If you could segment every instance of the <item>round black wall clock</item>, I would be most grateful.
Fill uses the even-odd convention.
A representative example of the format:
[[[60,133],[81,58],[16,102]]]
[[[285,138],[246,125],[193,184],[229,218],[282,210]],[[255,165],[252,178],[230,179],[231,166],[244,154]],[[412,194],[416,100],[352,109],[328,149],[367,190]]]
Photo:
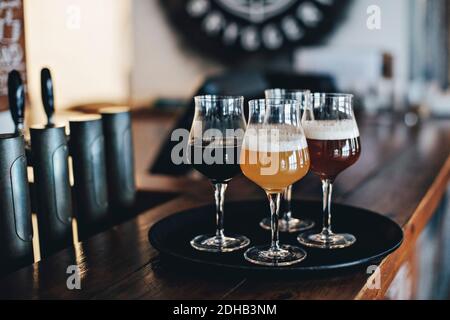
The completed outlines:
[[[341,20],[350,0],[160,0],[161,5],[166,9],[171,22],[183,35],[190,46],[212,55],[223,60],[229,60],[244,55],[259,53],[268,54],[299,45],[307,45],[320,42],[337,24]]]

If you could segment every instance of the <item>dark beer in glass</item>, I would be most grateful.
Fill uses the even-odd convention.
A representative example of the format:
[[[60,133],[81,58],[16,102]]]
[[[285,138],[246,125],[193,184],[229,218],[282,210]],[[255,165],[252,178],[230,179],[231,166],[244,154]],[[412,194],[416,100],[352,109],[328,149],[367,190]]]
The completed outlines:
[[[224,226],[224,204],[225,192],[230,181],[233,177],[240,173],[240,167],[239,163],[241,146],[246,126],[244,116],[243,105],[244,97],[220,96],[208,95],[195,97],[195,114],[190,133],[188,147],[188,158],[193,167],[205,176],[210,179],[213,185],[216,208],[216,230],[215,234],[198,235],[190,243],[192,247],[200,251],[225,253],[239,250],[249,245],[250,241],[247,237],[240,235],[225,235]]]
[[[208,178],[214,183],[226,183],[241,172],[239,161],[242,144],[242,139],[226,139],[215,139],[211,141],[203,140],[195,141],[190,144],[189,159],[193,167],[199,172]],[[210,156],[211,162],[206,158]]]
[[[359,159],[361,148],[359,133],[352,120],[345,120],[341,122],[337,121],[331,121],[304,123],[305,134],[306,134],[312,163],[311,170],[322,179],[334,181],[339,174],[346,169],[351,166]]]
[[[326,94],[318,93],[313,95],[312,103],[303,113],[302,124],[308,144],[311,160],[311,170],[322,180],[323,200],[323,229],[319,234],[311,231],[300,234],[297,239],[303,245],[315,248],[328,249],[338,249],[348,247],[355,243],[356,239],[353,235],[346,233],[333,233],[331,226],[331,202],[333,183],[340,173],[351,166],[359,159],[361,151],[361,144],[359,131],[353,110],[353,96],[345,94]]]

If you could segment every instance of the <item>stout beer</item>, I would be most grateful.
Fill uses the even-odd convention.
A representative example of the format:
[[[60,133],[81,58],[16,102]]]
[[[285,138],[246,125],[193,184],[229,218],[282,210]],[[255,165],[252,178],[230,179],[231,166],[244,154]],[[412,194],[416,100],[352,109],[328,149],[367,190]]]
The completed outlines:
[[[208,178],[214,183],[226,183],[241,172],[239,164],[239,159],[242,143],[237,140],[239,139],[221,139],[217,140],[207,141],[204,140],[196,141],[191,144],[189,148],[189,159],[194,169],[195,169]]]
[[[193,123],[191,128],[188,146],[188,158],[195,169],[210,179],[213,185],[216,208],[216,229],[215,234],[202,234],[192,239],[190,243],[195,250],[220,253],[237,251],[249,245],[250,240],[243,235],[225,235],[224,228],[224,211],[225,193],[229,181],[240,172],[239,161],[239,152],[242,145],[242,138],[239,132],[243,132],[245,125],[243,109],[244,97],[218,96],[209,95],[195,97],[195,114]],[[212,132],[217,133],[212,136]]]

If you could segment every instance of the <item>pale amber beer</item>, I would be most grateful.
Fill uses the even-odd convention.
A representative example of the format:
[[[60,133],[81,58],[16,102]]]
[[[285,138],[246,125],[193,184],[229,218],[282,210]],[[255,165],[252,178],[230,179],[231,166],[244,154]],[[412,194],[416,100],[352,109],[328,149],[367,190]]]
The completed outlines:
[[[258,141],[252,144],[252,137],[248,135],[241,152],[241,169],[244,175],[269,193],[279,193],[284,191],[287,187],[300,180],[308,173],[310,166],[310,159],[306,141],[303,136],[297,135],[295,136],[289,135],[289,141],[285,135],[274,141]]]
[[[301,247],[280,244],[279,233],[279,219],[281,198],[284,191],[294,183],[302,179],[308,172],[310,164],[307,142],[299,118],[299,102],[295,100],[271,99],[255,100],[249,102],[249,121],[245,134],[241,153],[240,164],[243,174],[252,181],[261,187],[265,191],[269,201],[271,234],[271,241],[270,245],[251,247],[243,254],[246,260],[257,265],[272,266],[289,266],[301,262],[306,258],[307,254]]]

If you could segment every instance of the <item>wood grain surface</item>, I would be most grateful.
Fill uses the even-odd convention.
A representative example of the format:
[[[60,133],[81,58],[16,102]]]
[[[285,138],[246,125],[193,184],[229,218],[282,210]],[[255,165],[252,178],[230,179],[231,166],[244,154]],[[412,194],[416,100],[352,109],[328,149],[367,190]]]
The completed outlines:
[[[139,189],[148,191],[177,192],[179,196],[147,211],[142,214],[38,263],[2,277],[0,281],[0,298],[40,299],[44,298],[53,299],[380,299],[385,297],[385,293],[400,267],[441,200],[450,178],[450,122],[441,120],[429,120],[414,128],[407,128],[401,120],[390,119],[364,118],[359,121],[362,137],[362,155],[359,162],[340,176],[336,182],[334,201],[375,211],[390,217],[402,226],[405,233],[405,240],[402,246],[380,264],[381,289],[372,290],[365,285],[371,274],[360,272],[327,278],[301,279],[255,279],[234,275],[195,275],[167,269],[162,265],[157,251],[151,247],[147,239],[147,232],[154,223],[163,218],[181,210],[212,203],[212,189],[207,180],[195,177],[150,176],[147,169],[176,119],[171,115],[145,116],[139,115],[133,121],[136,156],[137,180]],[[227,201],[265,198],[264,193],[256,186],[241,176],[235,179],[228,188]],[[294,197],[298,199],[321,199],[321,188],[317,178],[310,174],[294,187]],[[78,265],[81,271],[81,290],[68,290],[66,284],[67,277],[66,268],[73,264]]]

